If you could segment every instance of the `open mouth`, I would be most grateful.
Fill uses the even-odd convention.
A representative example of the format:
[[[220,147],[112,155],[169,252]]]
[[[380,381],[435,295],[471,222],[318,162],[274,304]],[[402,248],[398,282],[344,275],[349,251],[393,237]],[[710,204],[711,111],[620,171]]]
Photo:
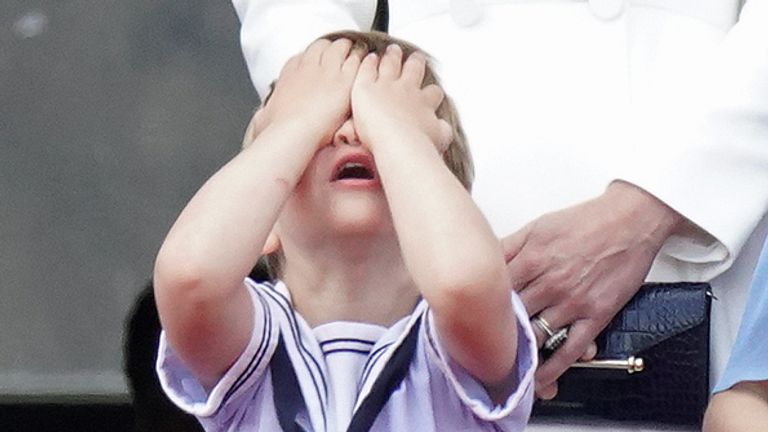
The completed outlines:
[[[373,173],[365,166],[363,164],[352,162],[350,162],[343,165],[337,175],[335,180],[354,179],[373,179],[374,177]]]
[[[376,180],[376,174],[372,158],[368,155],[362,154],[358,154],[342,159],[337,165],[332,180],[332,181],[355,180]]]

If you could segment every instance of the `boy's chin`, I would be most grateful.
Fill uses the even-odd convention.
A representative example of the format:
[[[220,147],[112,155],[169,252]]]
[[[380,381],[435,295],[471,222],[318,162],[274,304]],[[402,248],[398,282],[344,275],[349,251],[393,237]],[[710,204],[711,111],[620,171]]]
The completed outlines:
[[[384,230],[391,229],[392,225],[391,217],[388,208],[378,203],[367,200],[341,200],[334,203],[330,210],[331,212],[330,216],[332,225],[339,231],[350,233],[378,232]]]

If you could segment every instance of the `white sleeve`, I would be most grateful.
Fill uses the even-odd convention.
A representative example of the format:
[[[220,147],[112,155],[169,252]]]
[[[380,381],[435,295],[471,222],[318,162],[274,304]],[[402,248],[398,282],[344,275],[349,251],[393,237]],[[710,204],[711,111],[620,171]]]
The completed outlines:
[[[316,38],[332,31],[370,29],[375,15],[376,0],[231,0],[241,22],[240,40],[243,52],[252,81],[261,99],[267,94],[270,84],[277,78],[284,63],[293,55],[301,51]]]
[[[208,392],[192,373],[181,361],[167,343],[165,332],[161,333],[159,351],[156,368],[162,388],[172,402],[185,411],[198,417],[208,417],[216,415],[222,406],[229,404],[243,394],[254,389],[264,376],[279,339],[279,326],[267,303],[250,285],[248,289],[257,316],[264,319],[255,320],[250,340],[244,351],[214,387]]]
[[[673,237],[664,246],[656,261],[679,267],[678,277],[689,279],[696,278],[708,280],[726,270],[732,263],[752,231],[768,209],[768,1],[752,0],[745,5],[737,22],[712,51],[695,56],[681,50],[681,57],[696,57],[699,61],[676,68],[667,66],[656,72],[668,78],[649,92],[654,94],[645,100],[646,106],[640,108],[638,116],[648,122],[640,121],[634,135],[638,138],[628,174],[621,179],[637,185],[660,199],[706,232],[696,235]]]
[[[538,362],[538,353],[536,342],[526,310],[516,292],[512,292],[511,300],[518,324],[516,367],[516,387],[503,404],[496,405],[490,398],[485,388],[460,365],[451,359],[440,343],[435,328],[433,315],[429,309],[423,326],[428,344],[428,355],[438,366],[463,405],[469,409],[477,419],[495,424],[503,430],[521,430],[529,418],[533,403],[534,375]],[[499,340],[505,336],[500,334]]]

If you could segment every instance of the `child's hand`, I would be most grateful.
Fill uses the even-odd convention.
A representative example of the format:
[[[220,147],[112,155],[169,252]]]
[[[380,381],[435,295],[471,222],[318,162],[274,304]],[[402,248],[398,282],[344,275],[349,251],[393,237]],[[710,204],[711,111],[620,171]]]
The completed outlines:
[[[348,39],[339,39],[333,42],[325,39],[319,39],[311,44],[304,52],[289,59],[282,70],[273,92],[262,110],[257,113],[258,120],[257,133],[270,125],[279,124],[287,124],[305,131],[313,137],[319,147],[331,142],[334,133],[350,115],[350,94],[361,59],[360,53],[350,51],[352,44]]]
[[[352,91],[352,109],[356,130],[362,142],[367,145],[375,152],[375,144],[383,138],[390,137],[395,140],[414,134],[424,134],[433,142],[440,153],[446,150],[452,139],[452,131],[449,124],[436,116],[436,110],[444,98],[443,90],[435,84],[421,87],[426,68],[426,59],[422,53],[413,53],[403,64],[401,47],[393,44],[389,46],[384,56],[379,60],[375,54],[369,54],[361,63]]]

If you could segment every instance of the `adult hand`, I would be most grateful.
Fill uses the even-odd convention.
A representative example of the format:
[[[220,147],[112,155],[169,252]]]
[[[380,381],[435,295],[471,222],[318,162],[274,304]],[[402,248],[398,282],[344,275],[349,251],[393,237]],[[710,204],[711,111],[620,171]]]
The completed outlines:
[[[557,394],[557,379],[579,358],[594,355],[592,343],[598,334],[639,289],[646,277],[655,256],[664,242],[684,220],[679,214],[651,195],[628,183],[618,181],[611,184],[601,196],[572,207],[542,216],[502,241],[509,272],[514,288],[519,292],[530,316],[540,316],[555,330],[569,326],[567,341],[539,366],[536,375],[536,393],[540,398],[551,399]],[[543,332],[534,326],[540,347],[546,338]]]

